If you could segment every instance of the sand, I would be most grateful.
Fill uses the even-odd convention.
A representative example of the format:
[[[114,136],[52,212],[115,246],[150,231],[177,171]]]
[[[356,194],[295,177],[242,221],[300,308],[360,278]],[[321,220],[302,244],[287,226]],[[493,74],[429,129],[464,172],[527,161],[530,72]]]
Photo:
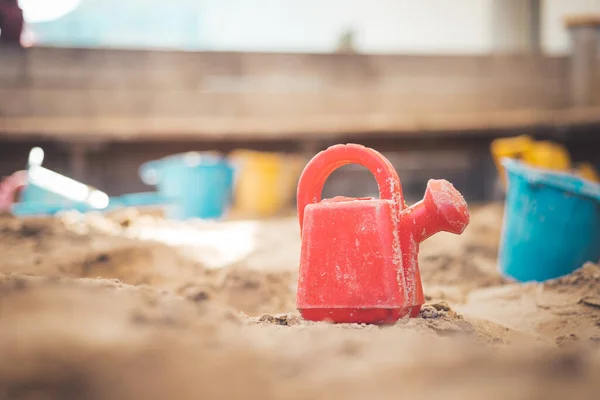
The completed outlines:
[[[52,218],[17,219],[6,214],[0,218],[0,399],[394,399],[406,396],[449,399],[596,399],[600,394],[600,266],[590,263],[568,276],[542,284],[515,284],[501,277],[495,268],[503,207],[495,204],[472,208],[472,222],[463,235],[438,234],[423,243],[419,258],[427,303],[419,317],[385,327],[303,322],[294,307],[299,249],[298,223],[294,217],[265,221],[173,222],[127,210],[108,217],[68,213]]]

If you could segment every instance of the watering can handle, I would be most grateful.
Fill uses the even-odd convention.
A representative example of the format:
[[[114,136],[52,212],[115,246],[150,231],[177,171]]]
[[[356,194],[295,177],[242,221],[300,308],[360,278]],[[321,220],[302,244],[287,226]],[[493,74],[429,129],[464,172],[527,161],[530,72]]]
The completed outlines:
[[[349,164],[358,164],[367,168],[374,176],[378,185],[381,199],[392,200],[397,208],[398,213],[405,207],[400,179],[392,164],[380,153],[373,149],[357,144],[339,144],[330,147],[314,156],[305,167],[299,180],[297,194],[298,217],[301,231],[303,226],[304,209],[309,204],[321,202],[322,188],[330,174],[340,167]]]

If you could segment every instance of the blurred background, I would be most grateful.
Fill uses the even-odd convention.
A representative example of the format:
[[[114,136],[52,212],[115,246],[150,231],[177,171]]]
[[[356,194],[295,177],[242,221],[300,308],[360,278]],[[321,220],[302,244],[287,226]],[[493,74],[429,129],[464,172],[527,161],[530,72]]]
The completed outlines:
[[[234,0],[0,0],[0,175],[5,176],[26,168],[31,148],[43,148],[43,163],[49,170],[94,187],[112,197],[163,190],[159,181],[176,181],[177,172],[164,173],[165,179],[141,167],[150,161],[194,151],[197,156],[209,152],[238,168],[232,181],[234,206],[250,214],[273,215],[293,206],[297,179],[305,162],[317,152],[333,144],[352,142],[372,147],[386,155],[398,170],[408,201],[421,199],[428,178],[447,178],[472,202],[486,202],[503,196],[490,148],[493,139],[523,135],[558,143],[567,150],[574,163],[586,162],[598,168],[600,160],[600,19],[600,0],[369,0],[244,1]],[[358,166],[346,166],[333,173],[324,189],[324,197],[377,195],[377,185],[369,172]],[[202,176],[182,181],[183,186],[216,185]],[[194,161],[182,160],[187,167],[215,163],[205,157]]]

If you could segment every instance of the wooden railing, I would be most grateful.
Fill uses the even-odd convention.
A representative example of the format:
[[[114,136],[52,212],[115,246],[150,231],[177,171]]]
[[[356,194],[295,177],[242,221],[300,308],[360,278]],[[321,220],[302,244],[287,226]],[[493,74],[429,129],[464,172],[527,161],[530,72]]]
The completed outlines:
[[[600,68],[597,27],[593,21],[578,19],[569,22],[573,38],[573,55],[560,57],[538,55],[430,56],[337,54],[301,54],[147,51],[96,49],[34,48],[19,50],[0,50],[0,135],[38,135],[64,139],[126,140],[140,138],[152,140],[235,138],[304,138],[311,135],[320,137],[374,132],[397,135],[406,132],[455,132],[600,122]]]

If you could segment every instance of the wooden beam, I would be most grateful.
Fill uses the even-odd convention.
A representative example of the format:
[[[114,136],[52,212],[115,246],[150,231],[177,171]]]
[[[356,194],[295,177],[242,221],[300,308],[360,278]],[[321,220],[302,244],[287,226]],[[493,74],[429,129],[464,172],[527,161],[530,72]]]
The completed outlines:
[[[600,107],[581,107],[569,109],[500,111],[488,113],[407,115],[374,114],[365,116],[344,115],[327,117],[275,118],[196,118],[119,118],[34,117],[24,118],[6,117],[0,118],[0,137],[62,140],[75,141],[114,142],[144,140],[152,141],[197,140],[278,140],[282,139],[301,140],[315,139],[328,140],[338,137],[363,137],[373,133],[385,136],[427,135],[431,134],[447,136],[466,135],[496,130],[528,130],[540,128],[578,126],[594,126],[600,124]]]

